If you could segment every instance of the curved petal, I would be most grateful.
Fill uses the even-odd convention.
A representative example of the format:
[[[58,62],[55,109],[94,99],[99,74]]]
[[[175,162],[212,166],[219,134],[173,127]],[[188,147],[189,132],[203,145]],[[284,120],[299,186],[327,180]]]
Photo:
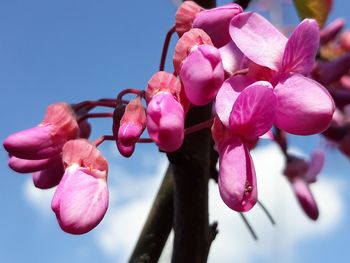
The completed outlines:
[[[236,15],[230,22],[230,34],[232,39],[245,56],[257,64],[276,70],[280,69],[284,50],[287,40],[287,38],[281,33],[268,21],[257,13],[249,12]]]
[[[286,45],[282,61],[282,70],[285,72],[294,72],[303,74],[307,74],[311,71],[314,64],[316,55],[318,50],[320,38],[319,33],[319,29],[318,25],[316,21],[312,19],[304,19],[294,30]]]
[[[183,109],[179,102],[177,102],[173,96],[169,93],[165,92],[161,92],[154,96],[147,106],[147,129],[149,134],[153,141],[157,144],[159,148],[167,152],[175,151],[180,148],[183,142],[184,136],[184,122],[185,118]]]
[[[324,150],[320,149],[317,149],[312,153],[307,172],[304,177],[304,178],[308,183],[312,183],[316,181],[317,176],[321,171],[324,165],[325,159],[325,154]]]
[[[35,160],[33,160],[21,159],[14,156],[11,156],[8,162],[9,167],[13,170],[19,173],[30,173],[42,170],[49,166],[54,158]]]
[[[225,147],[222,147],[219,152],[219,181],[218,179],[219,190],[221,197],[227,206],[236,211],[243,212],[250,210],[254,206],[257,201],[257,190],[255,170],[249,151],[238,137],[232,137]]]
[[[205,105],[211,102],[215,97],[224,80],[224,71],[220,55],[219,50],[212,46],[208,45],[202,45],[195,49],[194,49],[184,61],[180,71],[180,77],[187,97],[190,102],[195,105]]]
[[[66,169],[63,179],[56,190],[52,203],[52,208],[55,213],[61,228],[66,232],[73,234],[83,234],[91,230],[98,225],[105,215],[108,205],[108,189],[106,180],[106,176],[95,175],[96,170],[87,168],[80,167],[77,165],[72,165]],[[98,171],[99,174],[102,171]]]
[[[275,88],[274,91],[277,97],[278,103],[276,114],[276,125],[287,132],[298,135],[309,135],[319,133],[327,129],[330,124],[335,107],[333,100],[327,90],[318,83],[299,74],[295,74],[281,79]]]
[[[54,129],[54,125],[47,125],[43,126],[39,126],[15,133],[9,136],[4,140],[3,145],[7,152],[8,152],[12,155],[22,159],[34,160],[50,158],[57,155],[61,152],[64,141],[58,143],[53,139],[51,135]]]
[[[263,81],[259,81],[252,84],[242,91],[234,103],[229,119],[229,123],[231,130],[240,135],[240,136],[249,140],[254,140],[269,131],[272,127],[275,117],[275,112],[277,104],[277,100],[273,91],[272,86],[269,82]]]
[[[236,75],[238,76],[233,76],[226,80],[218,91],[215,102],[215,109],[218,116],[222,123],[227,127],[229,127],[229,117],[232,110],[233,105],[239,95],[244,89],[255,81],[253,78],[243,75]]]
[[[57,156],[59,157],[52,158],[54,159],[50,165],[44,169],[40,171],[33,173],[32,176],[33,182],[36,187],[42,189],[48,189],[53,187],[59,184],[61,180],[64,173],[64,169],[62,161],[61,156]]]
[[[222,47],[230,41],[229,26],[230,20],[236,15],[243,11],[241,7],[236,4],[233,3],[229,4],[199,12],[193,22],[193,28],[200,28],[206,32],[210,37],[213,42],[214,46],[218,47]]]
[[[319,215],[319,212],[317,204],[310,190],[309,186],[304,180],[300,179],[297,179],[292,182],[292,186],[298,200],[305,213],[307,214],[309,218],[316,221]]]
[[[234,74],[237,70],[242,69],[243,65],[245,61],[245,57],[242,52],[241,52],[233,41],[230,41],[229,43],[219,49],[220,54],[224,70],[230,76]]]

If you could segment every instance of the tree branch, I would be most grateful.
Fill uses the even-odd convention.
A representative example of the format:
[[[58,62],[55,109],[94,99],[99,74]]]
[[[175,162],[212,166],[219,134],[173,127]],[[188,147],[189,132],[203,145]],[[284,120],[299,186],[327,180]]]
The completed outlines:
[[[154,201],[152,207],[139,238],[139,239],[129,260],[129,263],[136,263],[157,262],[162,252],[173,225],[173,175],[172,170],[169,165],[161,185]]]
[[[232,2],[236,2],[234,3],[238,4],[244,9],[246,9],[249,5],[251,1],[252,0],[236,0]]]

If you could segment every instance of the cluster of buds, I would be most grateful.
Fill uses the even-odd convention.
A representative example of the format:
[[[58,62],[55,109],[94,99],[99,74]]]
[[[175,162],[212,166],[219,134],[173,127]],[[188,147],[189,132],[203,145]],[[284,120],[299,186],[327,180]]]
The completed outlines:
[[[10,156],[9,166],[17,172],[32,173],[35,186],[43,189],[58,185],[51,205],[63,230],[75,234],[81,234],[91,230],[101,221],[108,207],[107,162],[97,148],[103,141],[113,140],[122,156],[129,157],[134,152],[136,143],[153,141],[163,152],[174,152],[180,148],[186,135],[199,129],[211,127],[215,148],[219,155],[219,190],[224,203],[230,208],[239,212],[249,211],[256,203],[258,199],[256,174],[250,152],[261,137],[272,134],[273,126],[279,130],[298,135],[311,135],[325,131],[330,125],[335,107],[332,97],[321,84],[310,78],[320,43],[320,34],[317,22],[308,18],[299,24],[288,39],[263,17],[256,13],[246,12],[237,4],[231,4],[207,10],[190,1],[185,1],[176,12],[176,24],[169,32],[162,57],[160,70],[151,77],[145,90],[127,89],[119,93],[117,98],[83,102],[73,105],[59,103],[50,106],[44,119],[37,127],[11,135],[3,143]],[[294,158],[285,173],[291,182],[303,207],[308,196],[298,194],[312,182],[320,169],[314,169],[313,162],[294,165]],[[185,129],[186,114],[192,107],[214,104],[212,118],[194,127]],[[90,129],[87,118],[109,117],[113,119],[112,135],[104,135],[94,141],[89,141]],[[179,39],[175,48],[173,60],[174,73],[164,72],[165,56],[170,37],[172,32],[177,32]],[[90,113],[96,106],[112,108],[113,112],[99,113]],[[135,98],[129,101],[122,98],[127,94],[134,94]],[[146,128],[150,138],[140,138]],[[312,219],[318,218],[315,213],[308,213]],[[297,165],[297,172],[290,171]]]

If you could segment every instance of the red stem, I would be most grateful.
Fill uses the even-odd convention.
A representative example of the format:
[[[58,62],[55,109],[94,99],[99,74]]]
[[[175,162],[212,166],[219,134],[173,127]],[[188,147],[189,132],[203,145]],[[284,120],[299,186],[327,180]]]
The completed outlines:
[[[78,119],[78,123],[79,123],[89,118],[109,118],[113,117],[113,113],[109,112],[104,112],[106,113],[93,113],[87,114],[83,116]]]
[[[163,48],[160,62],[159,71],[164,71],[165,63],[168,50],[170,42],[172,36],[175,31],[175,26],[173,26],[168,32],[165,39],[163,46]]]
[[[212,118],[210,119],[205,121],[198,124],[192,126],[186,129],[185,130],[185,136],[190,134],[201,130],[207,128],[211,127],[213,123],[214,118]]]
[[[117,104],[119,104],[123,103],[123,100],[122,99],[124,95],[129,94],[135,94],[135,95],[143,97],[145,92],[146,91],[130,88],[129,89],[125,89],[121,91],[118,95],[116,101],[117,99]]]

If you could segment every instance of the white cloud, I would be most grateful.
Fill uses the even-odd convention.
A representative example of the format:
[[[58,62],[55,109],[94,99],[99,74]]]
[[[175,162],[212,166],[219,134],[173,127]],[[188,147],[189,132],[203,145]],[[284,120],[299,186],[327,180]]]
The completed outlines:
[[[299,242],[311,240],[327,234],[334,230],[343,218],[343,201],[342,196],[344,190],[341,182],[334,179],[327,179],[322,177],[312,188],[320,209],[320,218],[316,223],[311,221],[304,215],[295,198],[287,181],[281,174],[283,163],[282,156],[274,145],[270,145],[259,148],[252,153],[258,177],[259,196],[274,217],[277,223],[275,227],[271,226],[266,216],[258,206],[254,207],[251,212],[247,213],[247,217],[257,233],[259,238],[258,242],[253,241],[249,233],[238,214],[227,208],[220,198],[216,184],[210,183],[210,221],[219,221],[219,233],[212,245],[209,257],[209,262],[233,262],[248,263],[257,258],[263,259],[267,262],[287,262],[281,260],[281,256],[289,262],[296,262],[297,250],[296,246]],[[113,260],[117,258],[117,262],[126,262],[134,246],[158,188],[167,165],[166,157],[155,153],[151,160],[153,164],[157,162],[153,169],[145,168],[148,162],[137,162],[141,174],[136,176],[129,173],[126,166],[132,162],[116,162],[122,165],[116,165],[114,161],[110,166],[110,208],[104,219],[94,233],[97,243],[101,250]],[[27,201],[44,215],[51,213],[50,204],[54,190],[43,191],[35,188],[29,178],[24,187],[24,191]],[[170,239],[167,243],[165,251],[160,262],[170,262],[172,244]]]
[[[33,183],[32,178],[30,175],[24,184],[23,191],[25,198],[31,206],[32,206],[43,216],[48,216],[52,213],[51,206],[51,201],[54,194],[55,188],[44,190],[36,188]]]

